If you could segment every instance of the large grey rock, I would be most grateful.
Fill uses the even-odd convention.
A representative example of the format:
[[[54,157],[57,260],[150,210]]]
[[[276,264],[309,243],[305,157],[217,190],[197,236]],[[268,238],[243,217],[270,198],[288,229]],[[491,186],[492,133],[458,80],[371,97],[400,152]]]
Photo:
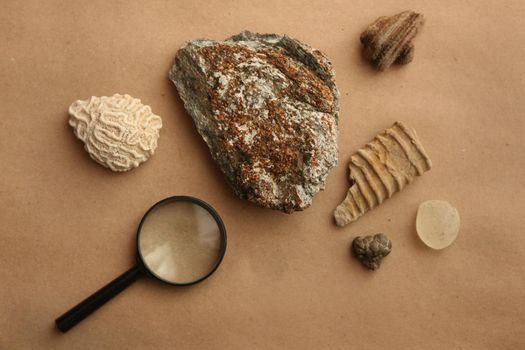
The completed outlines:
[[[264,207],[290,212],[307,208],[311,204],[313,195],[324,188],[328,172],[337,164],[338,102],[339,94],[334,81],[334,73],[329,60],[323,53],[287,36],[251,33],[245,31],[222,42],[204,39],[190,41],[179,49],[169,75],[202,137],[207,144],[213,157],[238,196]]]

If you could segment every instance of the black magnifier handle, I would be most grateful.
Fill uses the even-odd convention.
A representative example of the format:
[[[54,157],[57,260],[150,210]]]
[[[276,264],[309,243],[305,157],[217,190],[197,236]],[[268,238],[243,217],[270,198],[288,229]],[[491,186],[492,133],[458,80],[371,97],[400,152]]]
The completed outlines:
[[[89,315],[100,307],[135,281],[138,277],[142,275],[142,271],[137,265],[124,273],[90,296],[55,320],[56,325],[61,332],[66,332]]]

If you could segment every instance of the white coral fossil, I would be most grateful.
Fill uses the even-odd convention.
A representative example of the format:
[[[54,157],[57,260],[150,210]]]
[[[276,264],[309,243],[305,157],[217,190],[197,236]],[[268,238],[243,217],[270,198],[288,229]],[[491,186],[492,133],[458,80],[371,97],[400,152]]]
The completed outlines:
[[[120,172],[131,170],[147,160],[154,152],[157,147],[159,132],[162,127],[162,121],[160,117],[154,114],[149,106],[142,104],[140,100],[129,95],[116,94],[110,97],[105,96],[99,97],[93,96],[86,100],[78,100],[72,103],[69,109],[69,125],[73,128],[75,136],[85,143],[85,149],[93,160],[113,171]]]

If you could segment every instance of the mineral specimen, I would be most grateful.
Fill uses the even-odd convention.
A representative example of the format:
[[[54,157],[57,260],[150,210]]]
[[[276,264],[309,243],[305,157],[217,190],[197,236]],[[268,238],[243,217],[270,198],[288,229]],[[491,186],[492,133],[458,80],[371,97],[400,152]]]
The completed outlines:
[[[424,16],[410,11],[406,11],[390,17],[380,17],[369,26],[361,35],[360,40],[364,47],[364,57],[380,70],[384,70],[390,67],[393,63],[404,64],[411,62],[414,54],[414,46],[412,42],[419,29],[424,23]]]
[[[136,167],[141,163],[145,161],[154,153],[162,124],[161,118],[152,112],[150,107],[142,104],[140,100],[127,95],[116,94],[110,97],[92,97],[86,100],[76,100],[69,108],[69,123],[77,137],[84,142],[86,150],[94,161],[114,171],[123,172]]]
[[[352,246],[352,250],[357,259],[367,268],[371,270],[375,270],[379,268],[382,260],[385,257],[391,252],[392,246],[391,241],[384,234],[380,233],[373,236],[357,237],[353,240]]]
[[[428,247],[435,249],[442,249],[448,247],[458,236],[460,224],[460,218],[457,209],[444,200],[430,200],[422,203],[419,207],[416,220],[416,229],[419,237]]]
[[[370,142],[351,156],[349,167],[350,172],[349,177],[351,184],[345,199],[335,210],[334,215],[337,225],[343,226],[356,220],[366,212],[375,207],[413,181],[416,176],[420,176],[431,168],[431,161],[422,146],[414,130],[406,126],[401,122],[397,122],[391,127],[381,132]]]
[[[322,53],[290,37],[271,34],[258,34],[245,31],[222,42],[200,39],[188,42],[178,51],[169,75],[202,137],[207,144],[214,159],[238,196],[264,207],[290,212],[307,208],[318,191],[323,189],[329,170],[337,164],[338,100],[339,94],[334,81],[334,74],[329,59]]]

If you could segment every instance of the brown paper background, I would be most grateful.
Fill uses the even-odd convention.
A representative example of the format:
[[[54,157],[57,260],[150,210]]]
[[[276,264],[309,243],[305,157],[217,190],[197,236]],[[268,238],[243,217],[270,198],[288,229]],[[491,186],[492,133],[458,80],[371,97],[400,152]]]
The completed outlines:
[[[252,1],[2,1],[0,5],[0,349],[440,349],[525,349],[525,220],[525,165],[523,133],[525,129],[525,41],[523,1]],[[202,37],[221,40],[244,29],[263,32],[286,33],[324,51],[333,61],[341,94],[339,166],[331,171],[325,191],[318,194],[309,210],[291,215],[258,208],[233,196],[166,75],[175,53],[185,40]],[[54,329],[54,319],[133,264],[135,231],[142,214],[157,200],[176,194],[194,195],[211,203],[223,217],[229,233],[229,246],[224,262],[212,278],[192,288],[175,288],[143,278],[64,336]],[[339,229],[333,224],[332,211],[345,196],[347,185],[346,164],[351,153],[398,119],[415,128],[433,161],[434,168],[396,196],[351,225]],[[67,109],[71,101],[120,92],[139,97],[164,119],[157,153],[146,163],[129,173],[115,174],[92,161],[67,124]],[[394,14],[407,8],[423,13],[428,20],[416,40],[416,55],[413,63],[378,74],[360,56],[359,33],[378,16]],[[426,199],[446,199],[458,208],[463,222],[456,244],[442,251],[432,251],[419,242],[414,229],[417,205]],[[364,270],[349,254],[349,244],[356,235],[386,232],[393,241],[393,252],[375,274]]]

